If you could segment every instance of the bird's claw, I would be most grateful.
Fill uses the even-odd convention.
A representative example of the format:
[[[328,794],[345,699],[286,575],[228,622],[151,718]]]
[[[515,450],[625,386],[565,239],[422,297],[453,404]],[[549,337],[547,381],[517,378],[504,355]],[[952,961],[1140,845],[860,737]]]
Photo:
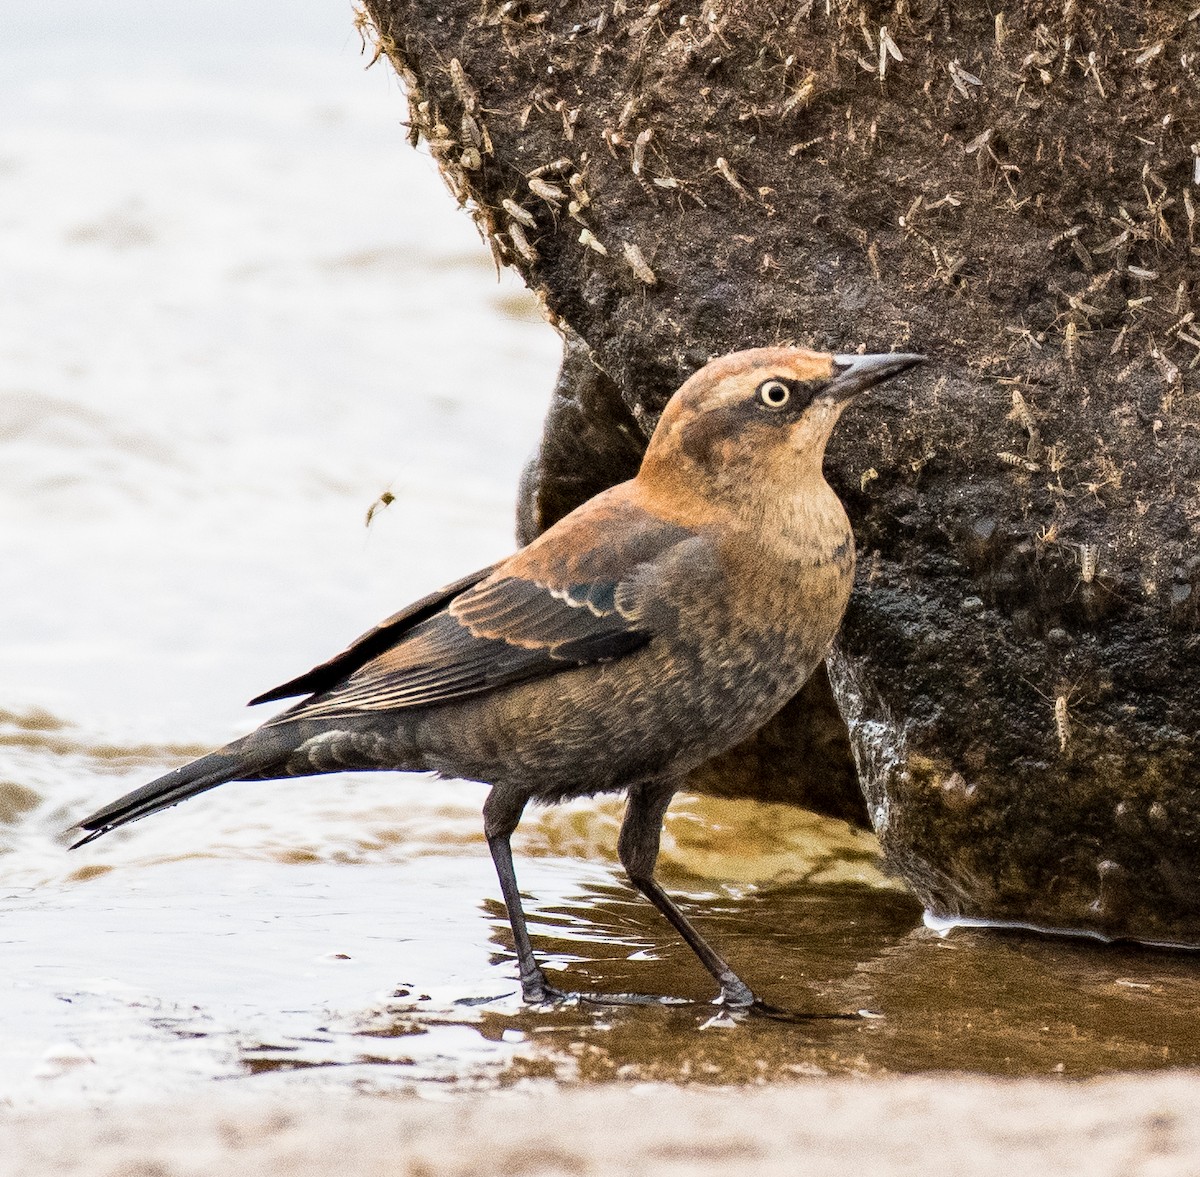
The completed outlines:
[[[733,1013],[748,1011],[756,1005],[758,1001],[751,989],[737,978],[733,978],[723,983],[720,996],[714,1002]]]
[[[577,999],[579,995],[573,992],[560,990],[550,985],[542,975],[537,977],[522,981],[522,996],[525,1003],[531,1005],[540,1005],[563,1004]]]

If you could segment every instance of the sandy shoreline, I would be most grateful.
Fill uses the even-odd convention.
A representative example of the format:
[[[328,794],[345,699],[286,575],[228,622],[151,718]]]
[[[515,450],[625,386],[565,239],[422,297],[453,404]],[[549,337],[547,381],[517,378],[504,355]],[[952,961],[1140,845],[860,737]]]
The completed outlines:
[[[1150,1076],[1126,1075],[1083,1083],[987,1080],[966,1076],[929,1076],[863,1081],[821,1081],[768,1089],[700,1090],[645,1084],[505,1092],[437,1100],[334,1094],[256,1100],[213,1098],[162,1105],[23,1112],[0,1117],[0,1154],[6,1176],[188,1177],[237,1171],[257,1177],[408,1174],[425,1177],[477,1174],[637,1174],[652,1177],[698,1173],[841,1175],[888,1177],[901,1174],[1008,1175],[1085,1174],[1090,1177],[1200,1173],[1200,1072],[1182,1071]]]

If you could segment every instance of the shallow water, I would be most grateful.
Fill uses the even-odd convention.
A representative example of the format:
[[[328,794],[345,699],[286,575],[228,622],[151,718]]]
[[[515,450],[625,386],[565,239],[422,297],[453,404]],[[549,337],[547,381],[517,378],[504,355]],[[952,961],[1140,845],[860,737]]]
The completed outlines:
[[[1001,1075],[1082,1075],[1197,1064],[1195,965],[1191,957],[1016,934],[963,931],[945,939],[922,927],[914,904],[902,893],[863,886],[798,884],[735,894],[667,874],[692,895],[687,906],[771,1003],[808,1014],[864,1011],[860,1018],[784,1021],[725,1015],[711,1004],[711,983],[653,911],[628,892],[609,865],[538,856],[522,862],[532,931],[557,984],[599,993],[667,993],[692,999],[690,1005],[523,1007],[517,992],[507,924],[496,891],[486,854],[448,853],[381,865],[192,860],[114,871],[87,883],[6,889],[0,905],[9,978],[0,1066],[6,1099],[16,1104],[185,1093],[212,1081],[250,1091],[300,1084],[374,1091],[419,1090],[429,1094],[542,1080],[585,1082],[623,1079],[712,1084],[762,1083],[822,1075],[866,1075],[952,1068]]]
[[[145,1097],[231,1082],[248,1089],[294,1083],[437,1092],[541,1078],[733,1083],[931,1068],[1069,1075],[1193,1063],[1198,964],[1189,956],[977,930],[937,937],[909,898],[885,881],[868,837],[792,810],[680,799],[669,820],[662,876],[767,1000],[802,1011],[872,1011],[858,1020],[731,1021],[710,1005],[711,984],[660,918],[622,883],[613,858],[620,806],[612,800],[531,814],[515,843],[537,946],[570,988],[679,994],[695,1005],[524,1009],[516,998],[509,935],[479,825],[480,786],[385,776],[230,786],[68,855],[63,827],[100,803],[260,721],[238,702],[312,665],[409,599],[508,550],[517,473],[534,442],[557,364],[558,341],[511,279],[498,282],[466,216],[456,213],[430,163],[403,144],[403,97],[382,65],[365,74],[348,13],[326,3],[186,8],[76,1],[42,6],[0,44],[0,258],[0,596],[0,943],[4,956],[0,1103]],[[383,491],[396,501],[363,521]]]

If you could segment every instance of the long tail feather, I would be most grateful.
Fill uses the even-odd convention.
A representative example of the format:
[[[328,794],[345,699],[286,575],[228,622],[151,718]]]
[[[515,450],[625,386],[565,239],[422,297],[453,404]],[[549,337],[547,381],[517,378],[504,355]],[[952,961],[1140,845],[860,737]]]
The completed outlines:
[[[191,797],[232,780],[261,777],[267,767],[262,754],[246,747],[247,741],[243,739],[172,771],[129,793],[78,822],[74,828],[91,832],[71,846],[71,850],[88,844],[109,831],[175,805]]]

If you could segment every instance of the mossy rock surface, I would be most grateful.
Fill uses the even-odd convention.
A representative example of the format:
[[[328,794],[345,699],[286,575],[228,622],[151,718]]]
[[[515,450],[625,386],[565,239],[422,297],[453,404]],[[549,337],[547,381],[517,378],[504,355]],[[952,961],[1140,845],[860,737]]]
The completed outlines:
[[[725,764],[706,787],[755,789],[851,817],[862,811],[849,761],[851,746],[869,812],[891,863],[934,911],[1200,944],[1200,422],[1197,213],[1200,189],[1200,19],[1189,4],[1131,0],[1108,3],[796,3],[514,4],[367,2],[383,49],[409,84],[413,122],[502,263],[517,266],[569,338],[540,457],[525,482],[522,527],[529,535],[596,490],[629,474],[667,396],[710,355],[787,339],[830,351],[916,349],[931,357],[925,369],[853,408],[833,441],[827,469],[856,523],[860,577],[830,674],[850,737],[846,743],[820,681],[764,735],[735,786]]]

